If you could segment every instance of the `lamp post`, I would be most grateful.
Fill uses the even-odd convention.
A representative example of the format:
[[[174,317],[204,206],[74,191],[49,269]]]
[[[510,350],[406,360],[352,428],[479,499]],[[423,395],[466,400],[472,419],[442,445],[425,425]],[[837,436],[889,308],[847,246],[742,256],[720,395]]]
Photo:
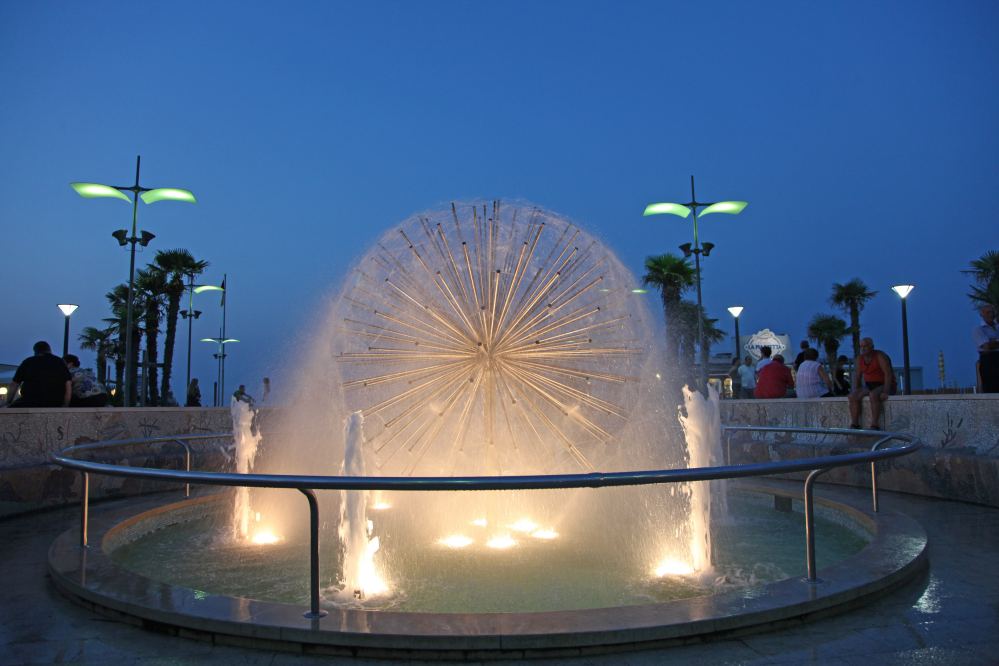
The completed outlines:
[[[68,345],[69,335],[70,317],[75,310],[78,309],[78,305],[72,304],[59,304],[57,307],[61,310],[65,317],[64,337],[63,356],[64,358],[68,353]]]
[[[911,395],[910,372],[907,326],[906,297],[914,287],[913,285],[899,285],[891,288],[901,297],[902,311],[903,360],[904,376],[905,388],[904,386],[904,395]]]
[[[712,213],[739,214],[746,206],[748,202],[734,201],[727,201],[715,203],[697,203],[694,191],[694,179],[691,175],[691,202],[686,204],[662,203],[648,205],[643,216],[669,213],[685,218],[693,211],[694,240],[693,247],[689,243],[679,246],[686,258],[695,255],[695,269],[698,303],[698,336],[701,360],[701,392],[707,398],[708,392],[709,355],[704,334],[701,286],[700,255],[708,257],[715,244],[706,242],[702,244],[699,240],[697,224],[698,218],[698,208],[705,208],[700,212],[701,216]]]
[[[733,315],[735,324],[735,350],[736,358],[741,359],[740,337],[739,332],[739,317],[744,308],[741,306],[728,307],[728,311]]]
[[[121,246],[131,243],[130,269],[126,327],[126,350],[123,405],[127,407],[131,407],[132,361],[132,326],[133,318],[135,247],[136,243],[144,247],[156,236],[146,231],[141,231],[141,236],[136,237],[137,203],[140,196],[147,205],[162,200],[186,201],[196,204],[196,200],[190,191],[176,188],[161,188],[153,189],[139,187],[139,177],[141,156],[137,156],[136,185],[128,187],[77,182],[69,184],[84,198],[107,197],[119,198],[133,204],[133,220],[131,238],[125,228],[111,233]],[[129,199],[123,192],[133,192],[133,199]]]
[[[182,317],[188,320],[189,326],[187,368],[187,381],[186,386],[190,387],[191,377],[191,361],[192,339],[192,328],[193,320],[198,319],[203,312],[194,310],[193,305],[193,297],[195,293],[200,293],[204,291],[225,291],[222,287],[207,285],[198,286],[193,284],[193,275],[191,275],[189,284],[185,288],[190,294],[189,311],[180,313]]]
[[[219,382],[221,379],[221,367],[224,357],[224,347],[225,343],[238,342],[240,341],[236,339],[228,339],[221,336],[217,338],[210,338],[202,339],[203,342],[213,342],[219,345],[219,350],[217,354],[214,354],[214,357],[219,360]],[[222,397],[220,394],[217,401],[221,403]],[[221,391],[221,385],[220,387],[220,393]]]

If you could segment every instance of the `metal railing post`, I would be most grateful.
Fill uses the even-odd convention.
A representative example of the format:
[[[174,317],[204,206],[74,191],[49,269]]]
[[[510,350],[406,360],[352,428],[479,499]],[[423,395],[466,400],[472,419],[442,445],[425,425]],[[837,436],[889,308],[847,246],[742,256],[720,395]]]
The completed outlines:
[[[311,569],[310,573],[311,601],[311,610],[302,616],[308,619],[316,619],[326,616],[327,612],[320,609],[319,550],[319,513],[316,495],[310,488],[298,488],[308,499],[310,510],[310,551]]]
[[[872,461],[871,465],[873,504],[873,513],[879,513],[879,507],[877,483],[876,462]],[[872,452],[877,449],[879,445],[887,441],[890,441],[891,437],[885,437],[874,444],[871,449]]]
[[[828,469],[822,470],[815,470],[810,473],[805,482],[804,494],[805,506],[807,553],[807,578],[805,582],[812,583],[821,583],[816,574],[815,539],[815,528],[813,504],[813,488],[815,480],[819,475],[826,473]]]
[[[82,496],[81,507],[80,538],[80,544],[77,548],[88,548],[88,517],[89,483],[89,476],[87,472],[82,472],[81,485],[81,492]]]
[[[181,444],[185,448],[186,456],[186,471],[190,472],[190,465],[191,451],[189,445],[185,442],[179,438],[175,438],[175,441]],[[190,497],[190,485],[188,482],[185,486],[185,497]]]

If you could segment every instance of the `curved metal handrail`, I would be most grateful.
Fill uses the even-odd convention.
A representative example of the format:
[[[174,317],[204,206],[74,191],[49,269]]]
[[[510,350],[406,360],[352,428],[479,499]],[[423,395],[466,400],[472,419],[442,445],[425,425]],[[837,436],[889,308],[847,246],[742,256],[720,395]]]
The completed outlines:
[[[63,449],[53,455],[53,461],[60,466],[81,471],[83,492],[80,548],[87,548],[88,475],[93,473],[158,481],[205,485],[295,489],[307,496],[310,507],[312,603],[306,617],[315,619],[327,614],[319,608],[318,543],[318,506],[314,490],[453,491],[491,490],[524,490],[593,488],[732,479],[811,471],[805,485],[805,508],[809,583],[816,583],[812,489],[816,477],[832,468],[871,463],[874,511],[878,511],[875,463],[910,454],[923,446],[920,439],[903,433],[842,429],[727,426],[730,458],[731,437],[738,431],[774,432],[875,437],[881,438],[870,451],[800,460],[703,468],[537,476],[417,477],[363,477],[250,474],[190,471],[190,448],[183,440],[231,437],[232,433],[165,436],[84,444]],[[160,443],[169,441],[178,442],[185,446],[188,470],[180,471],[131,467],[77,460],[69,456],[83,452],[128,445]],[[900,447],[877,450],[878,445],[891,440],[908,442]]]

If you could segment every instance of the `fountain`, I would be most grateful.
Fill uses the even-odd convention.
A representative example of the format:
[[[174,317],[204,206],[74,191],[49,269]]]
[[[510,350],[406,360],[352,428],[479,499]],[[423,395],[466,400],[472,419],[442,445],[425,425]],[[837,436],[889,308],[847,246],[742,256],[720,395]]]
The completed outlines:
[[[232,402],[236,472],[280,475],[425,477],[543,475],[705,467],[723,464],[718,394],[686,391],[679,418],[661,355],[659,316],[649,317],[637,281],[604,245],[570,221],[527,203],[449,204],[414,216],[383,235],[353,266],[337,298],[326,307],[294,375],[299,391],[260,454],[248,405]],[[731,501],[722,481],[593,489],[459,492],[365,491],[318,492],[321,603],[329,612],[326,628],[340,636],[421,632],[405,624],[422,612],[462,646],[460,635],[487,638],[500,631],[475,624],[500,612],[529,628],[548,610],[583,633],[604,630],[589,612],[649,608],[621,621],[662,628],[660,609],[698,597],[789,581],[802,570],[800,513],[775,511],[773,496],[741,490]],[[309,593],[308,517],[300,493],[290,490],[237,488],[233,504],[223,494],[186,506],[183,520],[160,530],[162,518],[149,518],[157,531],[115,544],[108,553],[122,568],[192,594],[233,599],[240,623],[295,608],[289,623],[299,622]],[[819,534],[833,535],[820,551],[823,567],[851,556],[868,544],[870,534],[838,514]],[[731,598],[732,616],[745,612],[744,598]],[[678,612],[687,618],[699,615],[697,604]],[[636,629],[635,637],[671,635]]]

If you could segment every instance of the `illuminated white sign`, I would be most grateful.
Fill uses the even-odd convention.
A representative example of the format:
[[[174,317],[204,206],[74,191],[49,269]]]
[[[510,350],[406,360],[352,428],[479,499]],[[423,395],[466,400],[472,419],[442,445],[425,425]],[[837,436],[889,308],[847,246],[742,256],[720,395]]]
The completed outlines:
[[[768,329],[765,329],[755,334],[747,337],[742,335],[744,341],[746,341],[743,347],[753,358],[755,364],[762,358],[760,350],[763,346],[769,346],[772,352],[771,357],[784,352],[790,346],[790,340],[788,336],[775,334]]]

